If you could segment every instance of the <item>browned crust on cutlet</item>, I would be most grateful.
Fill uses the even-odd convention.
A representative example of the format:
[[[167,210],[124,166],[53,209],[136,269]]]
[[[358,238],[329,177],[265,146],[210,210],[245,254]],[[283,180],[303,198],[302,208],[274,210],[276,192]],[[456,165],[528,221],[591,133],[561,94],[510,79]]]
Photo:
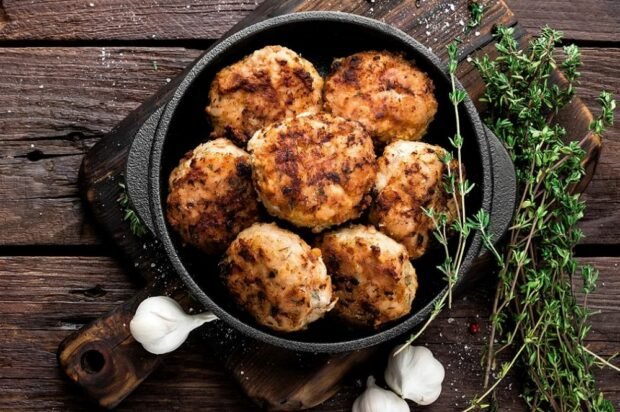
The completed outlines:
[[[227,250],[226,254],[220,265],[222,278],[235,302],[261,324],[272,329],[283,332],[290,332],[305,329],[308,324],[320,318],[335,305],[332,293],[332,285],[318,249],[311,249],[298,235],[280,228],[273,224],[257,224],[240,233]]]
[[[181,166],[172,174],[169,185],[169,194],[167,198],[167,219],[172,228],[177,232],[185,243],[192,245],[209,254],[222,253],[238,233],[258,220],[259,215],[258,204],[251,180],[251,166],[249,156],[211,155],[196,157],[190,150],[179,164],[191,159],[188,166]],[[183,168],[182,173],[179,168]]]
[[[323,113],[288,120],[275,125],[259,133],[253,138],[248,147],[252,155],[253,175],[259,197],[270,213],[300,226],[313,228],[318,231],[330,226],[339,224],[359,216],[369,203],[376,169],[376,161],[371,138],[359,124]]]
[[[209,91],[210,104],[205,108],[213,127],[212,137],[227,137],[243,148],[257,130],[274,122],[305,112],[317,112],[321,109],[323,80],[310,62],[302,58],[292,50],[279,46],[267,46],[246,57],[240,61],[225,68],[216,74]]]
[[[434,96],[434,85],[430,77],[401,55],[385,51],[365,51],[335,61],[332,66],[332,71],[325,81],[324,94],[324,106],[326,110],[336,115],[361,122],[378,142],[387,143],[396,139],[419,140],[425,133],[437,110],[437,102]]]
[[[383,172],[390,167],[397,169],[385,187],[376,194],[369,215],[369,221],[377,226],[382,231],[405,245],[411,258],[415,259],[424,255],[428,248],[435,225],[424,209],[446,214],[448,224],[455,218],[456,208],[453,197],[445,191],[444,185],[448,171],[448,166],[438,157],[444,154],[445,150],[438,146],[424,144],[423,150],[409,156],[405,162],[392,164],[390,158],[384,154],[379,160],[379,170]],[[453,159],[450,164],[451,174],[457,173],[459,163]],[[388,145],[386,153],[391,149]],[[428,167],[423,167],[423,161]],[[424,155],[429,156],[423,160]]]
[[[328,233],[321,237],[317,244],[320,249],[334,288],[334,294],[339,299],[332,313],[353,326],[375,328],[408,314],[417,289],[417,276],[410,262],[406,249],[400,244],[395,249],[380,242],[395,242],[371,227],[355,226],[350,228]],[[377,238],[366,238],[356,235],[356,231],[369,231]]]

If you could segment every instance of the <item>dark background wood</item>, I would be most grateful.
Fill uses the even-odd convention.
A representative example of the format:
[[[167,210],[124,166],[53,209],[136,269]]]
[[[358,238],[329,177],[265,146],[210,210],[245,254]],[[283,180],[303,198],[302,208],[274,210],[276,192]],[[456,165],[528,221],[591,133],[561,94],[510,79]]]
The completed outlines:
[[[139,284],[128,277],[115,258],[115,251],[99,234],[82,207],[76,185],[78,168],[84,152],[128,113],[178,73],[205,48],[255,7],[254,1],[170,1],[166,2],[114,0],[85,1],[51,0],[0,0],[0,219],[0,409],[84,409],[89,401],[59,376],[55,356],[57,345],[68,333],[108,311],[135,293]],[[595,263],[601,270],[601,286],[591,301],[592,307],[603,312],[594,317],[590,346],[604,356],[620,350],[620,255],[620,127],[616,126],[606,135],[599,169],[587,192],[588,210],[582,227],[587,236],[577,251],[584,261]],[[568,39],[581,45],[584,59],[583,79],[578,90],[585,103],[597,112],[595,97],[603,87],[620,95],[620,34],[620,3],[616,1],[556,1],[512,0],[507,2],[524,26],[534,31],[543,24],[565,30]],[[213,358],[201,350],[201,341],[193,338],[183,349],[164,360],[164,365],[122,404],[121,409],[202,408],[208,410],[250,410],[254,409]],[[489,292],[481,289],[466,297],[434,324],[423,339],[448,368],[443,396],[434,410],[452,410],[480,391],[479,361],[484,335],[471,336],[467,330],[470,322],[479,319],[485,327]],[[358,394],[361,375],[352,376],[344,390],[317,410],[350,410],[351,400]],[[602,370],[598,375],[602,390],[620,407],[620,385],[617,373]],[[503,406],[518,405],[514,384]],[[397,7],[398,3],[377,1],[362,7]],[[441,29],[418,40],[431,46]],[[396,10],[404,16],[416,10]]]

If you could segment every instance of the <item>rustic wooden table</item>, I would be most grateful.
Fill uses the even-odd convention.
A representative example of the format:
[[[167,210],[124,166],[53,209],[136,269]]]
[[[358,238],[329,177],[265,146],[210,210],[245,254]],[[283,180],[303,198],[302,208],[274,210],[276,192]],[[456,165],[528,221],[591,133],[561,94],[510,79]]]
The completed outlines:
[[[76,185],[77,173],[83,155],[103,134],[178,73],[218,37],[257,6],[259,0],[171,0],[167,2],[118,0],[0,0],[0,410],[30,409],[49,410],[81,410],[91,406],[88,399],[61,377],[56,360],[57,345],[65,336],[132,296],[140,285],[125,272],[111,243],[103,239],[82,207]],[[620,350],[620,125],[607,132],[599,168],[585,196],[589,207],[581,226],[587,237],[575,251],[582,261],[592,263],[601,270],[600,287],[589,302],[602,313],[594,317],[589,344],[598,354],[609,355]],[[584,66],[579,94],[596,113],[595,97],[602,88],[620,95],[620,3],[616,0],[548,0],[508,0],[522,25],[533,31],[546,24],[565,32],[567,40],[582,46]],[[165,359],[164,365],[121,405],[120,409],[187,409],[247,411],[255,408],[196,339],[191,339],[182,349]],[[460,405],[481,390],[481,376],[477,372],[484,336],[467,334],[469,322],[488,317],[488,289],[472,292],[442,316],[423,338],[447,367],[443,405]],[[316,410],[348,411],[359,390],[359,374],[351,377],[342,392]],[[620,408],[620,377],[610,370],[597,372],[601,390]],[[506,409],[520,410],[517,385],[508,383]]]

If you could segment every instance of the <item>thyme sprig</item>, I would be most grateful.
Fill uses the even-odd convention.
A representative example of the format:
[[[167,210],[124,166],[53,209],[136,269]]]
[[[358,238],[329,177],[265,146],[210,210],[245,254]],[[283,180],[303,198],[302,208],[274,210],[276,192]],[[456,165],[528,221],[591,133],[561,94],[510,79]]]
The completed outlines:
[[[493,61],[487,56],[473,61],[487,87],[482,100],[488,104],[487,124],[504,143],[514,162],[521,195],[513,223],[508,234],[508,243],[502,255],[491,320],[491,330],[486,358],[485,393],[473,400],[467,411],[487,407],[498,385],[517,364],[525,377],[523,397],[532,411],[612,411],[613,407],[596,388],[592,367],[611,364],[588,349],[584,343],[589,330],[588,320],[592,313],[587,307],[587,296],[594,291],[598,273],[592,266],[578,264],[573,255],[573,248],[584,236],[575,224],[583,217],[585,203],[572,190],[584,175],[582,164],[585,154],[578,142],[564,142],[565,128],[551,122],[553,116],[572,99],[581,63],[579,49],[573,45],[564,47],[565,58],[559,62],[554,50],[563,35],[559,32],[545,27],[524,51],[520,50],[512,28],[499,27],[497,34],[499,56]],[[599,100],[602,106],[601,116],[592,122],[589,130],[601,135],[613,121],[615,102],[609,93],[603,92]],[[510,349],[514,355],[509,362],[502,363],[494,383],[487,387],[499,354]],[[573,278],[580,275],[583,281],[584,302],[577,302],[573,288]],[[562,88],[549,80],[556,67],[563,72],[568,84]]]
[[[129,222],[130,229],[133,234],[139,237],[144,236],[147,232],[147,228],[140,219],[137,214],[132,208],[130,202],[127,192],[126,187],[124,183],[118,183],[121,191],[117,199],[118,204],[121,208],[123,215],[123,220]]]
[[[445,260],[436,268],[443,273],[448,285],[446,291],[434,304],[428,319],[416,333],[412,335],[395,355],[418,338],[436,318],[446,305],[451,308],[453,296],[453,290],[461,271],[465,255],[467,241],[474,231],[478,230],[483,238],[483,243],[497,253],[493,247],[491,237],[486,230],[489,223],[488,213],[481,209],[471,217],[467,217],[465,198],[474,188],[474,184],[468,181],[463,170],[462,157],[463,136],[461,134],[459,107],[467,96],[466,92],[456,86],[456,73],[458,62],[458,40],[447,46],[448,56],[448,71],[451,83],[451,90],[449,97],[454,113],[456,128],[455,135],[449,138],[450,144],[456,153],[456,157],[450,151],[446,151],[440,158],[444,164],[445,171],[443,187],[446,192],[452,199],[455,206],[453,216],[442,210],[427,209],[423,208],[423,212],[431,219],[434,228],[433,235],[443,249]],[[450,248],[450,233],[455,233],[455,240],[456,247]]]
[[[480,25],[483,16],[484,10],[484,6],[476,1],[469,1],[468,5],[468,9],[470,13],[470,18],[464,30],[465,32],[469,32],[474,28]]]

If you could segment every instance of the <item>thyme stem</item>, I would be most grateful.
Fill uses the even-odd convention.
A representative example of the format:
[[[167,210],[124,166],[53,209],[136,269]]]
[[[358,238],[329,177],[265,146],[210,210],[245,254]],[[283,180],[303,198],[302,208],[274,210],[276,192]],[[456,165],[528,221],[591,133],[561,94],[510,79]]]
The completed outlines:
[[[610,368],[620,373],[620,368],[612,364],[612,363],[593,352],[589,350],[586,346],[581,346],[581,349],[596,359],[605,366]]]
[[[490,236],[486,229],[489,222],[488,216],[483,210],[479,210],[472,219],[467,219],[465,196],[473,189],[473,185],[468,182],[465,176],[462,163],[462,153],[463,137],[461,133],[459,106],[467,96],[465,91],[457,88],[456,79],[456,70],[458,62],[458,50],[457,43],[453,42],[448,47],[448,53],[449,57],[448,68],[452,90],[450,94],[450,100],[453,107],[455,122],[455,135],[449,139],[453,148],[456,152],[456,159],[448,152],[442,159],[446,168],[446,172],[444,188],[451,196],[455,206],[455,213],[454,222],[450,222],[449,216],[444,211],[424,210],[432,222],[436,237],[443,246],[445,257],[444,262],[437,268],[445,274],[448,284],[447,289],[435,303],[429,317],[417,332],[413,334],[395,355],[421,336],[422,334],[438,315],[447,303],[451,308],[453,297],[453,289],[462,268],[468,238],[474,230],[478,230],[483,238],[484,244],[493,248],[495,256],[500,256],[494,248]],[[452,256],[448,242],[448,229],[451,225],[458,237],[456,247]],[[453,165],[455,159],[457,166]],[[451,171],[454,166],[456,171]]]
[[[553,116],[572,98],[581,62],[578,48],[572,45],[564,47],[564,60],[558,63],[555,54],[556,44],[561,40],[561,33],[548,28],[530,42],[525,52],[520,50],[512,28],[499,27],[497,32],[499,56],[493,61],[486,56],[473,61],[487,86],[482,101],[486,102],[489,112],[487,124],[504,143],[514,162],[521,194],[498,275],[491,318],[491,327],[485,359],[484,394],[474,400],[468,410],[481,406],[482,399],[492,398],[498,384],[515,365],[522,365],[525,378],[523,397],[532,411],[610,411],[614,408],[597,389],[590,367],[596,364],[618,368],[585,347],[583,343],[589,330],[587,322],[592,313],[586,309],[587,295],[594,290],[598,273],[590,266],[580,266],[573,256],[573,249],[583,235],[576,226],[586,206],[574,192],[584,174],[585,153],[577,142],[564,143],[566,132],[560,125],[551,123]],[[589,125],[592,132],[599,135],[613,122],[614,100],[608,93],[601,93],[602,114]],[[510,363],[504,364],[498,378],[489,386],[499,354],[510,349],[517,353]],[[573,279],[580,274],[583,279],[584,304],[580,305],[575,297]],[[561,69],[568,83],[563,87],[551,83],[550,78],[555,69]]]

